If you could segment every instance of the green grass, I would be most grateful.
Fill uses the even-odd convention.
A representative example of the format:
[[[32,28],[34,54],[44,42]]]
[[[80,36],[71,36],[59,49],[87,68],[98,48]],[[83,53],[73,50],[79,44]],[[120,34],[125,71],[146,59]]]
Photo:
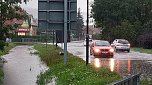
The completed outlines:
[[[152,49],[147,49],[135,47],[136,48],[132,48],[133,51],[142,52],[140,53],[145,53],[152,54]]]
[[[0,56],[5,55],[6,54],[10,52],[8,51],[17,45],[14,43],[9,43],[8,46],[5,46],[3,51],[0,50]]]
[[[122,77],[115,72],[111,72],[110,69],[104,68],[96,68],[92,65],[90,65],[86,66],[84,61],[81,59],[68,53],[67,63],[65,66],[63,60],[63,55],[59,55],[60,48],[56,48],[55,46],[49,45],[47,49],[46,46],[41,44],[35,44],[34,47],[37,51],[38,49],[38,53],[40,56],[42,61],[44,61],[49,67],[49,71],[48,69],[45,73],[41,73],[38,77],[37,84],[40,85],[46,85],[51,79],[56,78],[56,81],[57,85],[105,85],[114,81],[117,80],[121,79]]]
[[[140,81],[140,85],[152,85],[152,80],[149,80],[145,79]]]

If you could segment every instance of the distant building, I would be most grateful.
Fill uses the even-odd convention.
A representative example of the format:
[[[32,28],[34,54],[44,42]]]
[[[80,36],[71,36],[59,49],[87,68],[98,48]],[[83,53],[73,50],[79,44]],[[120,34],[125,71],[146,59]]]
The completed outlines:
[[[89,35],[101,34],[101,29],[100,28],[96,28],[92,25],[90,25],[89,28]],[[81,29],[83,29],[83,34],[86,35],[86,26],[85,26]]]
[[[31,22],[30,35],[32,36],[36,36],[37,34],[38,25],[37,20],[32,17],[34,16],[29,17],[31,18]]]
[[[36,32],[37,34],[37,29],[38,25],[34,19],[32,15],[26,15],[25,19],[22,24],[18,29],[17,27],[16,33],[17,31],[17,35],[22,36],[36,36],[37,35]]]
[[[13,33],[18,35],[19,36],[33,36],[37,35],[36,32],[37,34],[37,29],[38,25],[36,21],[33,17],[32,15],[28,15],[26,12],[26,15],[24,19],[19,20],[15,18],[11,20],[6,20],[4,24],[7,26],[12,26],[13,28],[13,30],[10,30],[10,33]]]

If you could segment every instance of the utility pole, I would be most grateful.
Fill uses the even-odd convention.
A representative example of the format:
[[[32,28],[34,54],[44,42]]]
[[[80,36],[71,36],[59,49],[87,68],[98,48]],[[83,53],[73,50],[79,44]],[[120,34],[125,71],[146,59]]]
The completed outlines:
[[[86,65],[88,65],[89,61],[89,0],[87,0],[87,24],[86,29],[87,27],[86,34]]]

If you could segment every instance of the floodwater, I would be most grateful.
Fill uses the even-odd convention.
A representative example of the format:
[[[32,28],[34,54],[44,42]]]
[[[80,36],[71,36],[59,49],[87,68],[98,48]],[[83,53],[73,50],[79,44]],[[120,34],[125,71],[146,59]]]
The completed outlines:
[[[147,60],[130,60],[132,59],[124,60],[120,60],[112,58],[94,58],[92,62],[93,65],[97,68],[104,67],[109,68],[112,72],[114,71],[118,73],[124,77],[130,75],[136,74],[138,73],[142,73],[141,78],[142,78],[146,79],[144,78],[152,79],[152,73],[151,69],[152,71],[152,66],[150,62],[147,62]]]
[[[39,72],[43,72],[49,68],[42,62],[41,61],[39,57],[38,56],[38,55],[33,54],[35,51],[32,46],[18,46],[14,48],[10,51],[10,53],[8,54],[3,56],[3,58],[8,62],[6,63],[5,63],[3,68],[5,76],[4,77],[4,85],[38,85],[36,84],[37,76],[41,73]]]
[[[114,53],[114,57],[112,58],[95,58],[94,56],[90,55],[89,56],[89,63],[93,64],[97,69],[101,67],[105,67],[111,70],[112,71],[114,71],[118,73],[124,77],[135,74],[140,73],[142,73],[141,76],[142,79],[146,79],[145,78],[149,80],[152,80],[152,54],[143,53],[131,51],[130,53],[124,52],[120,52]],[[86,60],[86,48],[81,41],[77,42],[72,42],[68,43],[68,51],[73,54],[77,56],[78,56],[84,60]]]

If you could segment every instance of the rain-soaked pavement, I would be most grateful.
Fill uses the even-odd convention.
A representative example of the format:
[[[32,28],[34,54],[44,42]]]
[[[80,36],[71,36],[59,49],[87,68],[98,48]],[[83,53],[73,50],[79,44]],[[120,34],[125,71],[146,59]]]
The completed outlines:
[[[36,55],[32,54],[35,50],[30,46],[18,46],[14,48],[10,51],[10,53],[8,54],[3,56],[4,58],[4,59],[8,62],[4,64],[4,68],[3,68],[5,76],[4,77],[4,85],[36,85],[37,75],[41,74],[39,73],[45,71],[47,69],[48,69],[46,65],[45,64],[41,62],[40,58]]]
[[[104,67],[108,68],[112,71],[116,71],[117,72],[121,75],[125,77],[126,76],[134,74],[141,72],[142,73],[141,78],[145,78],[152,79],[152,54],[141,53],[132,51],[129,53],[125,52],[121,52],[115,53],[113,58],[94,58],[94,56],[89,55],[89,62],[94,65],[94,66],[98,68],[100,67]],[[78,42],[74,42],[68,43],[68,51],[73,54],[78,56],[84,60],[86,60],[85,56],[86,54],[85,55],[86,50],[85,45],[84,47],[81,41],[76,41]]]

